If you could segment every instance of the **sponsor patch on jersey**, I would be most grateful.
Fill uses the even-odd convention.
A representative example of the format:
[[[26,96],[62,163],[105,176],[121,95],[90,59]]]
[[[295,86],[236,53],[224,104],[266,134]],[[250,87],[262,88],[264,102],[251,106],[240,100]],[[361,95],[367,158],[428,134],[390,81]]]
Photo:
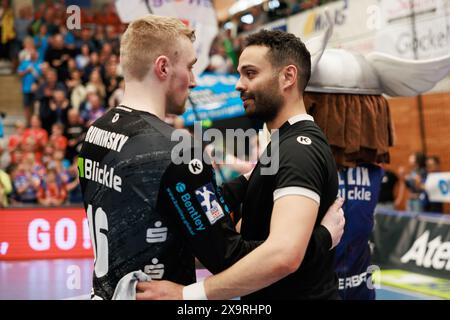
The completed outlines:
[[[114,190],[118,192],[122,192],[122,178],[115,174],[115,169],[106,165],[101,166],[100,163],[86,158],[78,157],[77,164],[78,162],[78,167],[79,177],[85,179],[90,180],[103,185]]]
[[[201,173],[203,170],[203,166],[202,162],[198,159],[192,159],[189,163],[189,165],[188,166],[191,173],[196,175]]]
[[[209,183],[195,190],[196,197],[207,217],[211,225],[212,225],[224,216],[224,212],[221,206],[217,200],[217,198],[214,192],[214,189],[211,183]]]
[[[120,117],[121,116],[117,113],[116,113],[113,118],[112,121],[112,123],[116,123]]]
[[[307,145],[311,145],[312,141],[311,139],[305,136],[299,136],[298,138],[297,136],[297,140],[300,144]]]

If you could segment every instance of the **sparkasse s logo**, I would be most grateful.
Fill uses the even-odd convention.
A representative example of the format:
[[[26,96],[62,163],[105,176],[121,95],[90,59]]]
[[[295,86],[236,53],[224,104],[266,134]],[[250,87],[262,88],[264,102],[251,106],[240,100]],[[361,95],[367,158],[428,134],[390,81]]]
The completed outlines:
[[[109,168],[105,165],[102,167],[100,167],[100,163],[86,158],[78,157],[78,165],[79,177],[96,182],[114,190],[121,193],[122,180],[120,176],[114,174],[114,168]]]

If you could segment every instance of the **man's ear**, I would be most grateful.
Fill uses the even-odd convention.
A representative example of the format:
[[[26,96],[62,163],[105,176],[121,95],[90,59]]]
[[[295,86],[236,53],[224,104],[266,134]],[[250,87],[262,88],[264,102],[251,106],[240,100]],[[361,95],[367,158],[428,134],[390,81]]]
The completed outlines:
[[[296,66],[294,65],[289,65],[282,68],[281,73],[281,88],[283,89],[287,89],[293,86],[297,86],[297,79],[298,71]]]
[[[157,58],[154,64],[154,71],[157,78],[161,80],[165,80],[168,78],[170,71],[171,66],[170,61],[170,59],[166,56],[162,55]]]

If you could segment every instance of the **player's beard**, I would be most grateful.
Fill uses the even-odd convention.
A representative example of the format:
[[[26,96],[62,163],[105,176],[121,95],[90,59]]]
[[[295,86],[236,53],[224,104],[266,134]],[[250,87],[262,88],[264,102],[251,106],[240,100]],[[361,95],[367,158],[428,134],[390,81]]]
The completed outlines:
[[[273,120],[278,114],[281,108],[284,103],[284,97],[282,96],[279,88],[278,77],[274,77],[259,88],[252,91],[248,91],[241,94],[241,97],[245,99],[251,99],[253,100],[247,103],[251,104],[246,108],[246,113],[249,118],[253,118],[258,119],[265,122]]]
[[[182,115],[185,111],[186,102],[187,98],[182,101],[176,101],[177,97],[172,93],[172,95],[169,91],[166,98],[167,104],[166,113],[168,113],[178,115]]]
[[[177,115],[181,115],[185,112],[186,104],[187,99],[189,94],[188,90],[189,90],[188,84],[189,80],[188,76],[184,74],[172,74],[170,80],[169,89],[166,93],[166,113],[169,113]]]

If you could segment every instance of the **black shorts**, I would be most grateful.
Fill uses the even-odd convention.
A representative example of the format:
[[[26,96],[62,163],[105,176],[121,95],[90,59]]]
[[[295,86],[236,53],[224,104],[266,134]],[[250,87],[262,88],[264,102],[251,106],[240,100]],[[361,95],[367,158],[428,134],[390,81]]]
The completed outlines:
[[[24,108],[32,108],[33,106],[34,101],[35,97],[34,93],[24,93],[23,96],[23,102]]]

